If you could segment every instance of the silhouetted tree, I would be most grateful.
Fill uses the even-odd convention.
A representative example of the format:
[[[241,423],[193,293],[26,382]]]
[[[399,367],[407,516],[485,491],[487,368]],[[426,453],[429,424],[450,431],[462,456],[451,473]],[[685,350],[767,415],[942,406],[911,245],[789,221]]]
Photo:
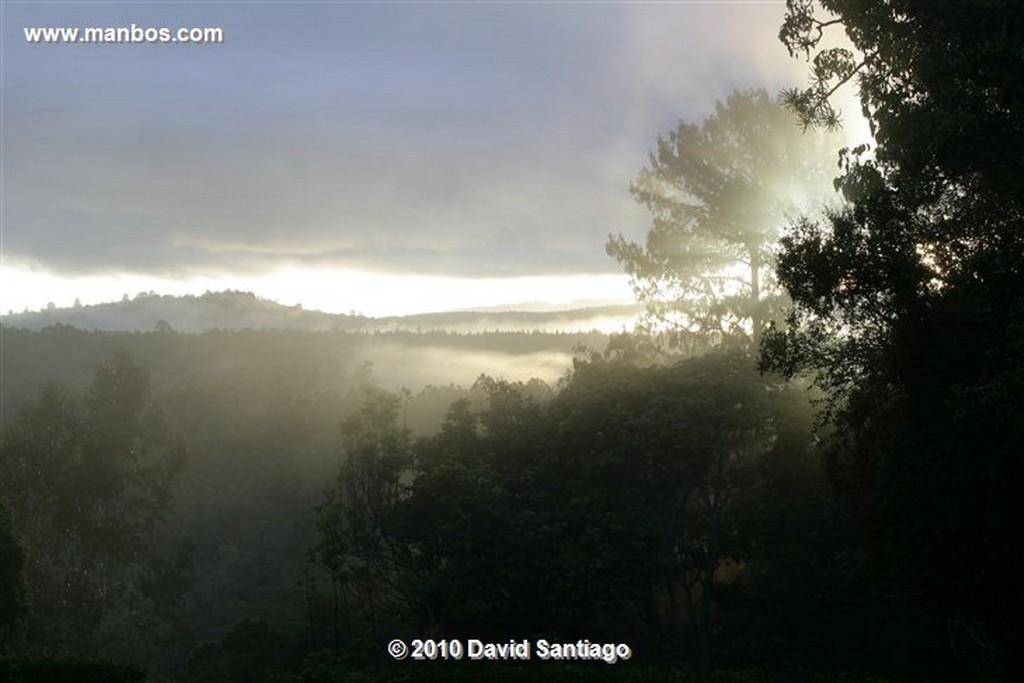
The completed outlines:
[[[741,504],[769,474],[758,474],[769,454],[784,462],[784,451],[807,458],[809,431],[784,426],[780,405],[793,399],[793,388],[758,377],[748,356],[715,353],[669,367],[635,367],[614,353],[578,360],[572,377],[548,404],[535,404],[522,397],[523,386],[484,376],[474,385],[481,399],[456,401],[440,433],[417,444],[416,474],[409,497],[399,506],[400,534],[418,562],[419,577],[414,589],[440,633],[462,633],[468,628],[494,639],[529,636],[578,637],[583,632],[632,641],[652,660],[676,657],[693,650],[705,668],[711,668],[716,596],[727,564],[735,570],[752,552],[757,540],[742,533]]]
[[[455,634],[471,628],[496,639],[535,633],[542,622],[555,631],[563,624],[545,616],[562,604],[538,585],[538,576],[552,576],[550,564],[558,554],[552,546],[551,501],[543,498],[539,478],[546,425],[540,405],[523,394],[540,389],[536,384],[524,385],[482,375],[474,384],[471,398],[455,401],[438,435],[420,441],[416,448],[416,475],[411,494],[401,513],[403,536],[415,551],[420,574],[418,586],[429,628]]]
[[[560,452],[574,453],[585,486],[593,490],[591,515],[627,514],[611,522],[614,528],[622,524],[639,538],[647,538],[646,556],[631,558],[631,563],[646,567],[651,631],[672,635],[682,627],[692,636],[699,664],[706,670],[712,668],[715,622],[713,611],[725,566],[737,567],[750,556],[757,539],[743,534],[739,510],[772,471],[762,463],[779,448],[788,457],[807,456],[810,435],[795,427],[780,428],[782,407],[794,399],[795,388],[758,376],[749,358],[737,353],[714,353],[669,367],[638,368],[597,357],[586,363],[577,363],[574,377],[553,406],[564,431]],[[679,649],[670,642],[660,645],[670,653]],[[600,480],[589,478],[603,470]]]
[[[792,0],[781,35],[792,53],[808,56],[812,64],[812,86],[787,92],[786,100],[806,124],[834,124],[831,94],[845,82],[855,82],[876,141],[873,157],[852,150],[838,183],[851,206],[819,222],[801,222],[783,242],[778,275],[796,303],[787,328],[767,335],[766,363],[792,373],[808,368],[832,395],[831,413],[838,436],[831,449],[831,475],[856,518],[866,554],[865,602],[904,626],[899,634],[908,670],[927,660],[943,675],[977,676],[1019,665],[1021,594],[1015,569],[1024,557],[1017,493],[1024,484],[1020,457],[1024,436],[1017,414],[1024,391],[1024,310],[1019,293],[1024,285],[1024,106],[1019,85],[1024,72],[1020,27],[1024,24],[1024,4],[985,2],[920,3],[909,0],[870,4],[853,0]],[[856,51],[822,47],[822,37],[832,25],[843,28]]]
[[[657,141],[657,149],[630,188],[635,199],[649,209],[654,219],[643,246],[616,235],[608,240],[607,251],[621,263],[631,277],[635,291],[655,320],[718,338],[723,334],[750,333],[758,341],[763,323],[778,311],[780,293],[774,278],[774,251],[779,232],[791,215],[811,206],[807,200],[823,196],[838,146],[830,137],[812,132],[805,134],[781,105],[763,90],[735,91],[700,125],[683,123]]]
[[[11,502],[14,525],[24,540],[28,559],[28,584],[32,614],[28,634],[30,647],[71,654],[94,656],[132,648],[120,640],[147,637],[137,629],[151,611],[141,608],[147,597],[141,592],[140,579],[146,575],[149,543],[170,506],[170,486],[184,464],[185,448],[165,431],[159,411],[151,402],[148,375],[128,355],[120,353],[97,369],[94,381],[81,398],[57,383],[44,384],[37,404],[25,406],[16,421],[5,431],[0,456],[0,491]],[[123,623],[130,616],[134,629]]]
[[[328,490],[324,502],[316,508],[318,539],[311,551],[311,559],[330,573],[337,620],[343,608],[374,630],[407,615],[413,600],[405,583],[406,549],[395,538],[391,523],[395,508],[407,495],[408,482],[405,476],[411,468],[412,458],[409,432],[398,426],[401,402],[400,396],[376,389],[367,389],[359,408],[341,423],[344,458],[334,487]],[[336,637],[340,636],[340,623],[335,622]]]

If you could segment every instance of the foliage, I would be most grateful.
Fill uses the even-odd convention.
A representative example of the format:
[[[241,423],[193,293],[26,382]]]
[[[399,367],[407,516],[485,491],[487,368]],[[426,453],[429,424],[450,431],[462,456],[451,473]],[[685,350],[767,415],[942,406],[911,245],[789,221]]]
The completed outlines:
[[[29,647],[86,656],[131,651],[138,644],[111,642],[112,633],[127,635],[124,629],[111,630],[120,618],[145,619],[145,606],[164,597],[143,591],[151,569],[147,552],[151,537],[170,507],[170,485],[184,465],[185,447],[167,434],[157,409],[150,403],[148,375],[125,354],[116,354],[110,363],[98,366],[93,383],[81,398],[57,383],[43,384],[37,404],[25,406],[18,419],[4,432],[0,459],[2,492],[11,500],[14,523],[26,545],[32,617],[29,624]]]
[[[199,682],[214,681],[221,682],[256,683],[260,681],[278,680],[284,673],[292,647],[285,635],[276,631],[264,620],[245,619],[235,624],[219,643],[206,643],[195,649],[188,662],[185,680]]]
[[[829,416],[837,429],[830,456],[832,477],[861,535],[858,549],[866,556],[858,580],[868,589],[865,611],[875,608],[913,631],[884,635],[902,643],[905,657],[890,656],[888,665],[915,669],[920,660],[932,662],[935,675],[981,676],[1019,668],[1021,594],[1013,570],[1024,556],[1016,493],[1024,483],[1019,456],[1024,439],[1016,414],[1020,403],[1024,320],[1019,293],[1024,282],[1024,214],[1020,191],[1024,138],[1020,85],[1024,69],[1020,35],[1024,9],[1020,3],[973,1],[942,3],[791,0],[781,36],[793,53],[806,55],[812,62],[812,85],[787,92],[788,103],[808,125],[835,122],[829,97],[841,83],[854,80],[875,137],[873,156],[853,149],[838,184],[851,205],[820,223],[803,222],[784,240],[778,275],[796,303],[787,327],[767,335],[765,363],[792,373],[807,369],[832,393]],[[841,26],[857,52],[823,48],[822,36],[831,25]]]
[[[633,538],[652,532],[646,558],[629,558],[630,565],[644,564],[649,572],[645,581],[648,621],[655,657],[670,656],[680,648],[671,639],[681,628],[693,638],[696,660],[705,671],[712,664],[713,632],[721,628],[714,614],[723,583],[731,583],[755,557],[760,560],[774,553],[758,548],[770,535],[772,518],[763,518],[763,528],[753,530],[744,520],[764,486],[779,492],[771,483],[783,467],[807,457],[810,441],[806,421],[795,416],[808,413],[793,388],[756,374],[746,355],[723,351],[665,368],[637,368],[598,357],[577,366],[575,378],[555,407],[570,406],[576,418],[563,449],[596,455],[602,470],[610,457],[617,466],[596,480],[584,479],[581,487],[591,499],[589,513],[619,515],[619,495],[630,512],[628,528]],[[586,474],[592,465],[584,459],[577,466]],[[795,504],[796,498],[786,495],[782,499]]]
[[[399,396],[377,389],[366,389],[364,398],[355,412],[340,423],[344,456],[335,486],[327,491],[324,502],[316,509],[317,542],[310,552],[311,560],[330,573],[335,601],[334,611],[356,612],[376,631],[412,607],[412,600],[404,588],[405,549],[396,543],[390,527],[394,509],[406,495],[407,486],[402,477],[411,466],[410,435],[397,425],[400,402]],[[335,624],[335,643],[339,635]]]
[[[864,115],[871,125],[876,145],[874,162],[862,165],[877,167],[889,182],[890,188],[923,205],[946,198],[956,205],[957,194],[948,193],[957,187],[1019,205],[1018,179],[1024,175],[1020,156],[1016,152],[1021,138],[1019,82],[1024,75],[1019,34],[1023,10],[1018,3],[965,0],[936,6],[911,0],[895,0],[883,4],[846,0],[791,0],[780,36],[792,55],[804,55],[812,62],[811,86],[787,91],[785,100],[805,124],[832,123],[837,119],[830,97],[844,82],[856,82]],[[843,27],[854,50],[823,47],[824,32],[833,24]],[[960,226],[974,231],[982,226]],[[958,196],[971,204],[966,193]]]
[[[354,388],[370,376],[348,355],[350,336],[261,333],[107,335],[67,330],[8,333],[32,364],[50,357],[62,372],[116,342],[125,342],[153,365],[153,393],[165,408],[168,430],[188,435],[190,461],[175,490],[175,515],[147,544],[138,593],[165,597],[108,621],[108,638],[140,634],[137,617],[172,625],[180,639],[137,655],[149,663],[166,657],[168,674],[203,680],[247,677],[246,671],[270,680],[410,680],[421,676],[478,678],[482,669],[375,668],[390,637],[583,637],[630,642],[637,656],[627,667],[486,668],[487,676],[584,678],[714,680],[709,676],[644,664],[674,660],[699,665],[699,628],[709,625],[719,666],[803,666],[856,661],[880,636],[913,622],[878,619],[874,631],[849,618],[867,592],[844,573],[834,538],[848,535],[851,525],[837,516],[821,490],[800,386],[757,375],[742,354],[719,353],[677,364],[655,357],[647,339],[624,335],[603,354],[579,352],[575,369],[554,396],[541,381],[522,383],[482,376],[470,390],[451,385],[398,394]],[[334,531],[378,529],[380,533],[339,534],[327,547],[344,583],[335,583],[330,571],[312,568],[302,585],[303,550],[318,541],[313,504],[329,479],[339,507],[328,515]],[[345,492],[343,477],[368,484],[357,491],[380,491],[377,508]],[[787,676],[722,672],[724,680],[788,680]],[[78,414],[84,394],[65,388],[71,418]],[[466,350],[492,348],[498,338],[464,339]],[[417,440],[407,430],[429,435],[446,405],[452,404],[438,434]],[[345,452],[361,453],[347,475],[348,456],[337,452],[339,418]],[[298,668],[300,656],[324,648],[335,651]],[[717,572],[709,544],[713,527],[720,537]],[[180,535],[195,535],[195,547],[177,549]],[[722,477],[713,477],[720,454],[728,452]],[[424,335],[415,344],[447,343],[442,337]],[[800,670],[792,679],[829,680]],[[523,342],[544,347],[551,342],[526,335]],[[699,613],[705,595],[711,607],[708,620]],[[684,594],[686,581],[692,585],[693,612]],[[386,571],[369,572],[367,559]]]
[[[773,271],[773,254],[779,232],[790,215],[810,207],[810,200],[821,198],[837,146],[833,137],[800,131],[787,112],[763,90],[735,91],[700,125],[683,123],[657,141],[657,149],[630,188],[635,199],[649,209],[654,219],[643,246],[619,236],[608,239],[607,250],[630,274],[635,291],[655,321],[666,322],[687,332],[711,335],[714,342],[723,335],[746,333],[759,340],[763,322],[776,316],[781,302]]]
[[[797,321],[813,338],[840,337],[854,359],[842,366],[835,352],[816,361],[810,349],[796,345],[798,360],[837,370],[830,375],[837,386],[879,364],[873,353],[896,334],[893,323],[907,324],[929,314],[932,307],[948,308],[947,299],[979,293],[991,301],[958,302],[970,306],[986,303],[974,324],[985,324],[986,317],[1002,311],[1015,315],[1014,283],[1020,272],[1020,153],[1024,140],[1017,84],[1024,66],[1011,26],[1019,26],[1024,10],[1015,3],[959,2],[927,7],[906,1],[876,5],[840,0],[824,0],[820,7],[835,16],[829,21],[816,18],[813,2],[793,0],[782,35],[793,52],[811,53],[827,24],[841,23],[863,59],[854,66],[852,53],[841,60],[849,66],[815,67],[815,84],[808,90],[789,92],[788,103],[808,124],[832,119],[828,95],[845,79],[857,79],[863,108],[877,138],[872,157],[847,154],[844,174],[837,182],[852,205],[823,223],[805,223],[785,241],[784,278],[798,304]],[[831,61],[832,50],[818,51],[813,61]]]
[[[410,633],[502,639],[535,636],[571,638],[584,634],[633,642],[645,658],[656,660],[702,652],[709,667],[716,596],[724,568],[771,556],[744,533],[743,511],[759,486],[770,485],[766,457],[787,463],[793,454],[807,454],[809,438],[806,421],[790,424],[783,404],[794,399],[790,389],[757,376],[748,356],[720,353],[668,367],[640,368],[599,355],[577,362],[573,376],[549,403],[526,400],[523,386],[482,376],[471,395],[482,391],[484,401],[456,401],[439,433],[417,443],[414,475],[407,495],[392,508],[391,544],[403,547],[403,579],[417,609],[407,612]]]
[[[28,611],[25,584],[25,553],[13,528],[5,501],[0,496],[0,653],[6,651],[10,643],[14,643],[23,636],[24,626]]]
[[[369,382],[415,389],[402,403],[398,422],[417,436],[435,432],[451,402],[466,395],[480,368],[512,364],[519,372],[536,360],[548,368],[560,361],[568,364],[572,348],[580,343],[601,346],[607,337],[601,334],[482,333],[466,334],[400,332],[375,334],[283,331],[213,331],[201,334],[107,333],[57,326],[36,332],[4,327],[0,390],[4,424],[14,423],[20,406],[35,403],[39,384],[56,377],[75,395],[89,386],[96,367],[120,347],[127,350],[150,374],[153,400],[162,407],[168,431],[188,438],[189,462],[175,482],[174,505],[166,524],[158,528],[152,546],[166,564],[174,564],[182,537],[194,540],[194,571],[173,632],[182,642],[162,645],[157,656],[182,660],[198,643],[220,640],[240,618],[261,618],[288,632],[303,628],[305,604],[297,598],[296,584],[306,571],[305,551],[316,541],[313,508],[337,470],[337,423],[354,410],[360,399],[359,388]],[[425,381],[444,383],[418,389]]]
[[[543,597],[531,583],[545,560],[543,521],[550,512],[535,504],[538,445],[536,436],[541,428],[539,406],[523,396],[524,386],[483,376],[475,384],[468,399],[454,403],[438,435],[421,441],[416,448],[416,475],[409,498],[400,511],[400,536],[414,551],[420,575],[418,590],[428,622],[428,632],[461,632],[475,629],[508,637],[537,628],[529,619],[545,612]],[[534,516],[537,525],[531,525],[529,517]]]

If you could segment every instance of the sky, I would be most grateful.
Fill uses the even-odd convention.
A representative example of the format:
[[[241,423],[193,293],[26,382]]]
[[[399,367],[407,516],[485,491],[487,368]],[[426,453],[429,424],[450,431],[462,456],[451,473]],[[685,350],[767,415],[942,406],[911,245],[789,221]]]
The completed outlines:
[[[0,5],[2,19],[0,311],[99,303],[146,291],[170,295],[239,288],[282,303],[339,312],[388,315],[522,303],[630,300],[629,282],[603,248],[610,233],[641,239],[651,219],[628,192],[657,138],[681,122],[701,122],[732,90],[761,87],[773,92],[806,81],[806,64],[790,58],[777,39],[785,2],[286,2],[6,2]],[[218,27],[222,44],[29,44],[24,29],[42,27]]]

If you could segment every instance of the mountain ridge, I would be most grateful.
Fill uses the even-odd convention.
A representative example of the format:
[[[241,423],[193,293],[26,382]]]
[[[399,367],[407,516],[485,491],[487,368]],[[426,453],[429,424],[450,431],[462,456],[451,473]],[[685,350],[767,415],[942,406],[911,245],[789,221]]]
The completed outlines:
[[[55,325],[67,325],[88,331],[201,333],[212,330],[272,329],[316,332],[325,331],[375,332],[384,331],[446,331],[464,333],[479,331],[519,331],[572,332],[592,330],[619,331],[631,328],[643,308],[636,304],[612,304],[553,310],[517,310],[497,309],[447,311],[375,318],[355,313],[330,313],[297,305],[289,306],[259,297],[251,292],[225,290],[197,295],[162,295],[150,292],[113,302],[58,308],[52,305],[44,310],[0,315],[0,324],[7,327],[38,330]]]

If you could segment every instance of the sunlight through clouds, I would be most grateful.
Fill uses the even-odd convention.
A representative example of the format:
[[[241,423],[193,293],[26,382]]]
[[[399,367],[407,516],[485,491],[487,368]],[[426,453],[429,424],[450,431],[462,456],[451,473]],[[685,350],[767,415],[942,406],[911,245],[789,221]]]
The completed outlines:
[[[628,191],[658,136],[681,121],[702,120],[733,88],[765,87],[774,92],[803,75],[805,64],[789,58],[775,37],[784,5],[771,3],[559,4],[418,3],[380,7],[358,3],[262,7],[258,15],[227,3],[130,5],[84,2],[11,5],[4,16],[14,26],[147,24],[224,26],[228,41],[187,49],[123,49],[112,46],[38,46],[14,40],[5,46],[2,312],[114,301],[143,292],[178,295],[237,289],[288,305],[378,316],[520,304],[633,301],[627,278],[603,248],[610,233],[641,239],[651,219]]]

